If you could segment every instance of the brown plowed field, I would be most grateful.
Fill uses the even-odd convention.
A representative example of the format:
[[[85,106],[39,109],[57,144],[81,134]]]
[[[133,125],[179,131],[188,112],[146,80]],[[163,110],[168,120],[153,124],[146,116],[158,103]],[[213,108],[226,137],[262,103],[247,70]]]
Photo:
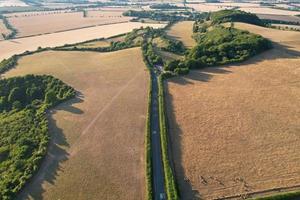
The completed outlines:
[[[228,197],[244,194],[258,192],[273,194],[280,191],[280,188],[290,188],[300,185],[300,96],[300,33],[270,29],[238,23],[235,27],[246,29],[269,38],[276,42],[273,49],[240,64],[234,64],[226,66],[209,68],[197,71],[192,71],[189,75],[170,79],[166,84],[167,88],[167,102],[173,158],[182,199],[212,199]]]
[[[129,199],[143,199],[145,182],[144,171],[144,139],[147,104],[148,84],[149,76],[143,61],[140,48],[131,49],[108,53],[82,52],[44,52],[24,57],[19,62],[19,66],[4,75],[8,77],[29,74],[50,74],[72,86],[80,93],[78,97],[59,106],[49,114],[51,140],[48,154],[38,173],[17,199],[57,199],[70,200]]]

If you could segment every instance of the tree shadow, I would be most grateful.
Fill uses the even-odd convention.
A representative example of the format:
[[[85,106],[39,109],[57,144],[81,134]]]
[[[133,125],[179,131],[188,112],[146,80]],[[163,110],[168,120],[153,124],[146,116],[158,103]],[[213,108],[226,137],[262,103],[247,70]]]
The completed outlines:
[[[182,164],[183,160],[182,159],[182,141],[183,134],[181,129],[179,125],[176,120],[176,117],[173,110],[174,107],[173,102],[173,97],[168,90],[167,83],[165,83],[165,87],[166,101],[169,104],[166,106],[167,110],[167,121],[168,137],[168,150],[169,158],[172,170],[176,179],[177,187],[180,195],[180,199],[185,200],[200,200],[201,198],[199,191],[193,189],[192,185],[189,181],[185,174],[183,165]],[[170,126],[170,121],[172,121],[172,126]]]
[[[75,114],[82,114],[83,111],[73,106],[73,104],[83,102],[82,95],[78,92],[75,98],[69,100],[60,104],[54,108],[47,112],[48,125],[50,138],[49,143],[47,148],[47,152],[41,163],[40,167],[34,175],[23,188],[18,195],[16,199],[39,199],[37,200],[43,199],[43,194],[46,190],[42,187],[44,183],[50,183],[51,185],[55,185],[55,181],[59,171],[63,171],[61,167],[62,163],[68,160],[69,155],[66,150],[69,146],[64,133],[62,129],[57,126],[57,121],[52,116],[59,111],[63,110]]]
[[[169,92],[167,82],[174,83],[180,85],[194,84],[195,81],[206,82],[210,81],[213,76],[217,74],[227,74],[232,73],[230,70],[231,67],[252,67],[248,65],[262,62],[267,60],[286,59],[300,59],[300,51],[296,50],[292,46],[274,43],[274,48],[267,51],[263,53],[253,57],[243,62],[214,67],[209,67],[199,70],[193,70],[188,75],[171,78],[164,82],[164,86],[166,97],[167,119],[169,146],[169,153],[170,161],[176,180],[179,192],[182,200],[199,200],[203,198],[203,197],[199,191],[193,187],[185,173],[185,170],[183,164],[183,160],[182,143],[183,133],[176,119],[176,115],[173,110],[174,106],[173,97],[171,93]],[[172,121],[172,126],[170,126],[170,121]]]
[[[208,67],[201,69],[197,69],[191,70],[192,73],[187,74],[189,75],[179,76],[168,79],[168,82],[170,82],[181,85],[192,84],[196,81],[207,82],[212,79],[213,76],[217,74],[227,74],[232,73],[229,68],[236,67],[246,67],[251,64],[256,64],[267,60],[286,59],[300,59],[300,51],[299,51],[295,49],[291,46],[278,43],[273,43],[274,48],[273,48],[255,56],[245,61],[237,63],[233,63],[224,65]],[[300,43],[299,46],[300,48]]]

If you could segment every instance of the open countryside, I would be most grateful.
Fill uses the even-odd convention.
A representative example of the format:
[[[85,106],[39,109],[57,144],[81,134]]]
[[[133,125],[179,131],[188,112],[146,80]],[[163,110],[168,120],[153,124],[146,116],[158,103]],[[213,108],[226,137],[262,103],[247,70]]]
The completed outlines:
[[[0,200],[51,200],[55,199],[72,200],[140,199],[151,200],[212,200],[221,199],[278,200],[295,200],[300,198],[300,109],[300,78],[299,74],[300,58],[300,4],[295,1],[263,0],[257,1],[223,0],[155,1],[55,0],[0,0]]]

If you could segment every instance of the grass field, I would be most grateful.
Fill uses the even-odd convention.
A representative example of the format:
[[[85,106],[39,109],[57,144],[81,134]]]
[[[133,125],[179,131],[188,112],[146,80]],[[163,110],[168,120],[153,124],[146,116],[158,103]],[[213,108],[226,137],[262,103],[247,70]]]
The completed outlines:
[[[183,22],[179,22],[170,27],[170,28],[167,32],[167,34],[177,40],[182,41],[185,46],[189,48],[190,48],[196,44],[195,40],[192,38],[193,30],[193,21],[181,21]]]
[[[274,194],[287,188],[295,189],[299,188],[300,178],[300,166],[299,147],[300,139],[299,131],[300,95],[300,32],[282,31],[238,23],[235,27],[243,28],[271,39],[275,42],[274,48],[243,63],[220,67],[208,68],[197,71],[192,71],[189,75],[170,79],[167,84],[167,101],[172,147],[172,154],[175,166],[177,178],[182,199],[211,199],[229,197],[242,194],[257,192],[263,192],[257,195],[268,194]]]
[[[146,24],[135,22],[130,22],[126,23],[100,26],[76,30],[57,33],[38,36],[22,38],[6,41],[0,41],[0,49],[2,50],[0,56],[0,60],[5,59],[3,58],[8,58],[13,55],[22,53],[27,50],[31,51],[36,50],[39,46],[44,47],[52,47],[81,42],[94,39],[101,38],[105,38],[120,34],[129,32],[136,28],[144,27],[148,26],[156,28],[164,27],[166,24]]]
[[[300,17],[287,15],[279,15],[263,14],[258,14],[257,16],[261,19],[279,20],[283,21],[292,22],[299,22],[300,24]]]
[[[144,148],[145,129],[148,95],[148,72],[144,64],[140,48],[135,48],[108,53],[82,52],[58,52],[48,51],[24,57],[19,61],[19,66],[5,74],[5,77],[17,76],[31,73],[36,74],[50,74],[72,86],[80,93],[79,97],[59,106],[49,114],[51,142],[47,156],[38,173],[33,180],[25,189],[18,199],[62,199],[66,200],[71,199],[85,200],[90,199],[143,199],[145,183]]]
[[[107,24],[130,21],[131,17],[124,17],[121,12],[109,12],[93,11],[89,11],[86,17],[83,16],[83,12],[53,12],[49,14],[49,12],[37,12],[16,17],[12,16],[8,18],[9,21],[18,31],[17,37],[29,36],[47,33],[52,33],[54,32],[67,30],[90,26]]]

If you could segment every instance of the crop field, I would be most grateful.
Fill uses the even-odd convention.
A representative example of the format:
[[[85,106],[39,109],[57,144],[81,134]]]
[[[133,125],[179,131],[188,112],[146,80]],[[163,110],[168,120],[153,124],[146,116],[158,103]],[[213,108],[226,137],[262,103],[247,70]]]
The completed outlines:
[[[270,25],[282,28],[291,28],[295,30],[300,30],[300,25],[295,25],[281,24],[272,24]]]
[[[42,12],[38,12],[34,14],[30,15],[20,16],[16,17],[12,16],[8,18],[9,21],[18,31],[17,37],[21,37],[41,34],[58,32],[61,31],[76,29],[84,27],[88,27],[98,25],[109,24],[123,22],[127,22],[132,18],[122,16],[120,12],[107,12],[95,11],[91,11],[87,13],[85,18],[83,12],[62,12],[56,13]]]
[[[6,41],[0,41],[0,47],[1,51],[0,60],[5,59],[3,58],[8,58],[13,55],[22,53],[27,50],[31,51],[36,50],[39,46],[44,47],[52,47],[81,42],[94,39],[101,38],[105,38],[120,34],[129,32],[136,28],[139,28],[143,26],[148,26],[156,28],[164,27],[166,24],[146,24],[135,22],[127,22],[129,23],[124,23],[100,26],[69,31],[38,36],[22,38]]]
[[[11,31],[7,29],[2,20],[0,18],[0,40],[3,40],[4,39],[3,34],[8,35]]]
[[[27,56],[20,59],[18,66],[5,74],[5,77],[10,77],[28,74],[50,74],[75,88],[79,93],[78,97],[60,105],[48,114],[51,139],[48,153],[38,173],[20,195],[18,199],[76,199],[80,200],[93,199],[144,199],[145,174],[144,155],[144,140],[148,95],[148,72],[144,64],[140,47],[108,53],[48,51]]]
[[[300,17],[295,16],[283,15],[278,15],[262,14],[258,14],[257,16],[261,19],[279,20],[283,21],[294,22],[299,22],[300,24]]]
[[[292,31],[283,31],[239,23],[235,26],[264,36],[276,42],[273,49],[240,64],[235,64],[219,67],[208,68],[196,71],[191,71],[189,75],[170,79],[166,84],[167,88],[167,98],[168,116],[169,120],[172,152],[180,192],[184,199],[212,199],[229,197],[236,198],[242,194],[259,193],[255,195],[270,194],[282,191],[299,189],[300,177],[300,166],[299,147],[300,139],[299,131],[300,120],[299,116],[300,110],[300,70],[300,33]]]
[[[259,4],[255,3],[239,3],[227,2],[225,3],[202,3],[192,4],[188,4],[189,7],[193,8],[198,11],[205,12],[212,12],[227,9],[231,9],[237,7],[241,10],[248,12],[254,13],[265,14],[284,15],[295,15],[300,14],[300,12],[287,10],[274,9],[269,7],[260,6]]]
[[[189,48],[193,47],[196,43],[194,39],[192,38],[193,32],[193,21],[181,21],[183,22],[178,22],[172,26],[170,28],[167,32],[167,34],[177,40],[182,41],[185,46]]]

